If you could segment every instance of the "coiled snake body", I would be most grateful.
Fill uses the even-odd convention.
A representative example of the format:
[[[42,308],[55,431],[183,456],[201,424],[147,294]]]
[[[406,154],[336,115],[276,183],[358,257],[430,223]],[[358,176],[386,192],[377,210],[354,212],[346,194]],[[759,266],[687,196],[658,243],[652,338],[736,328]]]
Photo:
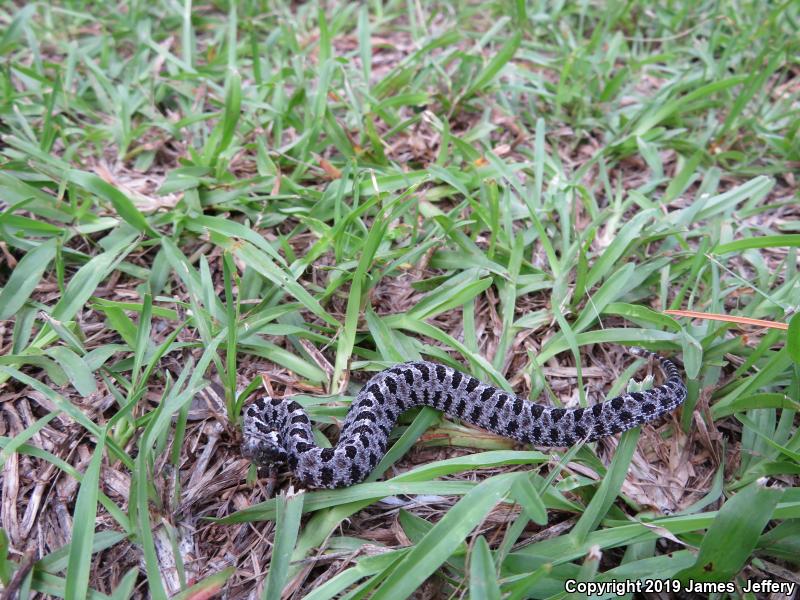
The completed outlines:
[[[448,366],[425,361],[403,363],[380,372],[369,379],[353,401],[341,430],[338,443],[333,448],[320,448],[314,441],[309,418],[300,404],[295,401],[262,397],[245,410],[244,417],[242,453],[257,464],[267,466],[288,465],[305,486],[332,488],[350,486],[363,480],[375,467],[387,449],[389,435],[399,415],[412,407],[424,405],[436,408],[450,416],[500,435],[538,446],[564,447],[599,439],[654,420],[678,407],[686,399],[686,389],[678,370],[670,360],[637,348],[630,351],[638,355],[656,357],[667,380],[661,385],[644,391],[625,394],[587,408],[554,408],[514,396]]]

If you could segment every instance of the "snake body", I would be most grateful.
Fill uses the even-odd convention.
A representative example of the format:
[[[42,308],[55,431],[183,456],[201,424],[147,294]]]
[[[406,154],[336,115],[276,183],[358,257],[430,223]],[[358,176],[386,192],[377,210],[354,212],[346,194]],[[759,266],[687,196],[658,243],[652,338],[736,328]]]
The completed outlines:
[[[627,393],[587,408],[564,409],[546,406],[513,395],[448,366],[428,361],[407,362],[381,371],[368,380],[351,404],[335,448],[322,448],[315,443],[308,415],[300,404],[293,400],[262,397],[246,408],[244,413],[242,453],[258,465],[269,466],[288,465],[302,484],[308,487],[336,488],[350,486],[363,480],[373,470],[387,450],[389,435],[400,414],[416,406],[430,406],[462,421],[518,441],[539,446],[565,447],[615,434],[654,420],[678,407],[686,398],[686,388],[676,366],[670,360],[636,347],[633,353],[658,359],[666,379],[662,385],[640,392]]]

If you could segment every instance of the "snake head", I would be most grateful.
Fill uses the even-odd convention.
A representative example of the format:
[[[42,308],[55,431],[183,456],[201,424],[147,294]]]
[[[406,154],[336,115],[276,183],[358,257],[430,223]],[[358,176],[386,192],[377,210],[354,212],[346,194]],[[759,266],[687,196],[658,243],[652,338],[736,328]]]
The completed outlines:
[[[287,464],[288,454],[281,442],[281,438],[278,432],[266,422],[258,406],[255,404],[250,406],[244,411],[242,453],[246,457],[259,466],[270,466]]]

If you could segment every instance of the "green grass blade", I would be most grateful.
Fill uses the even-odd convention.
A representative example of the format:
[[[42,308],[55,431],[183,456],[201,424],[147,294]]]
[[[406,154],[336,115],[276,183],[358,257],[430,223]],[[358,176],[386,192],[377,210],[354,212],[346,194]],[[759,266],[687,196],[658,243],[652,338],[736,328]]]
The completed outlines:
[[[787,351],[792,359],[796,363],[800,363],[800,313],[794,314],[790,320],[787,335]]]
[[[69,553],[69,559],[66,572],[65,595],[65,600],[79,600],[85,598],[87,593],[92,560],[92,550],[95,532],[100,471],[105,447],[106,430],[103,429],[94,451],[93,456],[81,482],[76,501],[73,516],[73,530]]]
[[[52,317],[60,321],[72,320],[79,309],[84,306],[99,285],[138,244],[137,234],[133,233],[117,236],[116,242],[104,252],[98,254],[81,267],[68,283],[63,295],[51,312]]]
[[[501,596],[496,574],[496,570],[491,551],[485,537],[481,535],[475,540],[470,559],[470,600],[500,600]]]
[[[304,491],[297,493],[291,493],[281,494],[277,502],[276,529],[272,550],[270,565],[265,587],[262,596],[263,600],[280,600],[288,575],[289,560],[295,547],[303,511]]]
[[[112,205],[121,218],[139,232],[154,237],[158,235],[128,196],[96,175],[76,170],[68,170],[65,175],[69,181],[91,192]]]
[[[94,375],[84,359],[69,348],[65,346],[56,346],[47,349],[45,353],[52,358],[60,365],[75,388],[84,398],[97,391],[97,387]]]
[[[318,301],[296,281],[294,277],[288,274],[280,268],[264,253],[248,243],[244,243],[234,250],[235,255],[270,281],[279,288],[284,290],[295,298],[309,310],[330,325],[336,327],[340,326],[339,322],[326,311],[322,307]]]
[[[11,439],[7,440],[0,454],[0,469],[2,469],[9,456],[15,452],[31,438],[44,428],[51,420],[59,414],[57,410],[46,415],[21,431]]]
[[[617,497],[628,472],[629,465],[636,447],[640,432],[637,428],[626,432],[621,437],[610,466],[597,491],[576,524],[570,533],[580,542],[586,540],[590,532],[597,527]]]
[[[379,245],[383,239],[387,227],[381,210],[370,230],[360,254],[360,258],[351,282],[348,299],[344,326],[339,336],[332,380],[332,384],[336,390],[340,384],[340,378],[346,368],[352,352],[355,340],[356,329],[361,311],[362,296],[366,291],[367,275]]]
[[[139,573],[139,569],[137,567],[133,567],[126,572],[119,582],[119,583],[110,596],[111,600],[128,600],[132,597],[136,584]]]
[[[57,242],[54,238],[42,243],[27,253],[19,262],[0,292],[0,320],[4,320],[9,318],[20,310],[25,302],[39,283],[46,269],[55,256]]]
[[[465,95],[468,97],[483,89],[495,79],[503,67],[509,62],[516,52],[521,42],[522,38],[521,34],[517,31],[511,37],[493,57],[490,61],[467,90]]]
[[[755,248],[792,247],[796,247],[800,246],[800,234],[788,234],[784,235],[771,235],[746,238],[719,245],[713,248],[713,252],[720,255]]]
[[[766,487],[756,482],[739,492],[724,504],[710,528],[703,538],[695,564],[691,567],[677,574],[676,577],[684,581],[691,579],[698,581],[729,581],[744,567],[757,543],[764,528],[773,517],[773,512],[782,495],[782,490]]]
[[[211,598],[216,596],[221,593],[227,580],[236,572],[235,567],[229,567],[207,577],[177,594],[173,596],[171,600],[194,600],[198,598]]]
[[[470,491],[450,509],[447,513],[409,553],[405,556],[372,596],[373,600],[382,600],[388,598],[406,598],[415,590],[446,560],[488,513],[508,492],[518,476],[517,474],[506,474],[494,477],[483,482]]]

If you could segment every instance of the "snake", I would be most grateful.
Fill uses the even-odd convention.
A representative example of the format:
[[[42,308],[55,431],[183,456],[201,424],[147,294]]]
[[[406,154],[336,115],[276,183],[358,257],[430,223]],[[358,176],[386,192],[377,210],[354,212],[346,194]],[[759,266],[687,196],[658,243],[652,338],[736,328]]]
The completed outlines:
[[[552,407],[516,396],[447,365],[423,360],[402,363],[378,372],[366,382],[351,403],[335,447],[321,447],[314,440],[311,420],[301,404],[290,398],[260,397],[244,409],[241,453],[254,464],[274,470],[288,466],[302,485],[309,488],[342,488],[362,482],[374,469],[387,450],[391,431],[402,413],[414,407],[429,406],[463,422],[523,443],[541,447],[568,447],[597,440],[655,420],[679,407],[686,398],[687,390],[678,369],[672,361],[657,354],[640,348],[628,348],[632,354],[658,359],[665,380],[661,385],[642,391],[630,392],[587,407],[569,408]]]

